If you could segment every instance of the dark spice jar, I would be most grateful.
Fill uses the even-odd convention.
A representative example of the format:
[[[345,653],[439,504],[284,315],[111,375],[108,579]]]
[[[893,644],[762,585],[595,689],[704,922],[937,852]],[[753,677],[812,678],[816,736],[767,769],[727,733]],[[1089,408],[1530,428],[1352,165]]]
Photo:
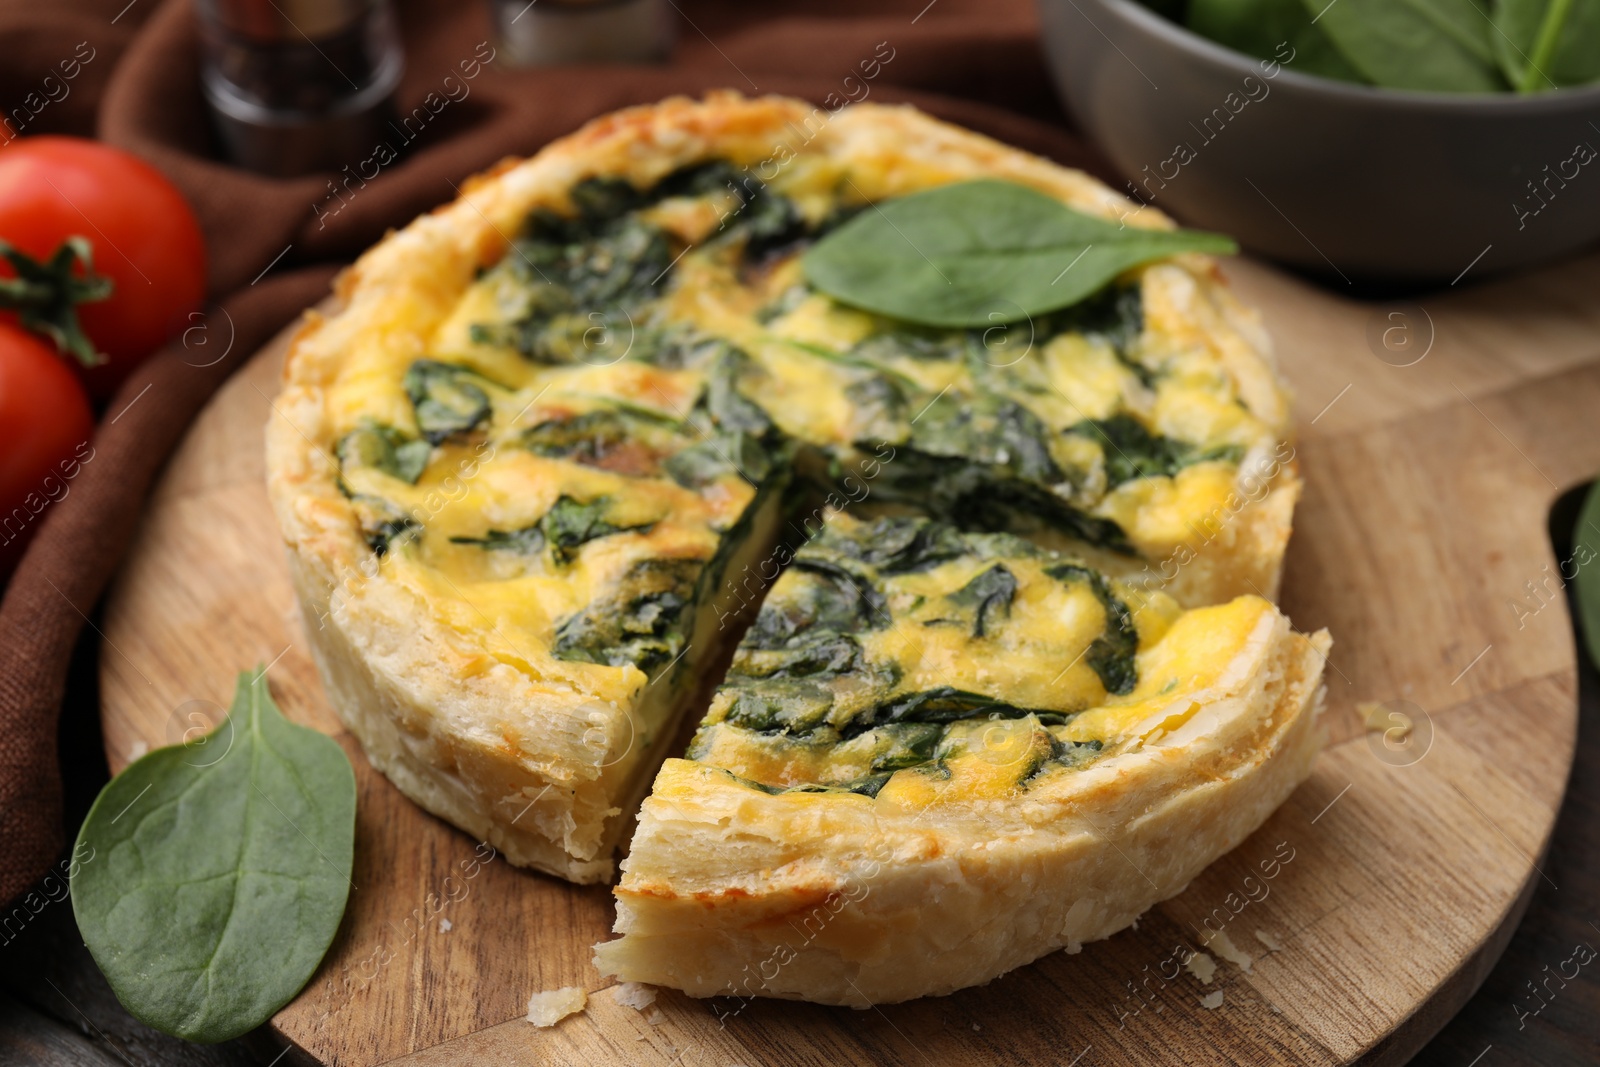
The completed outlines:
[[[388,0],[199,0],[197,5],[202,31],[202,83],[224,150],[233,162],[258,173],[282,177],[339,169],[359,146],[371,146],[394,115],[393,97],[405,62]]]

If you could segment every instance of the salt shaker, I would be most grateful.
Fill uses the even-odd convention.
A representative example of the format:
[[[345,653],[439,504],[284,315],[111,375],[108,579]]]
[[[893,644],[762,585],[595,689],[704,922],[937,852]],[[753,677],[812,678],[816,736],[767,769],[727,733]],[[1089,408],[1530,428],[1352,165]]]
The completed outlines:
[[[333,170],[367,153],[382,136],[394,114],[393,96],[404,68],[403,55],[389,0],[196,0],[202,34],[202,87],[226,153],[236,164],[265,175],[283,177]]]

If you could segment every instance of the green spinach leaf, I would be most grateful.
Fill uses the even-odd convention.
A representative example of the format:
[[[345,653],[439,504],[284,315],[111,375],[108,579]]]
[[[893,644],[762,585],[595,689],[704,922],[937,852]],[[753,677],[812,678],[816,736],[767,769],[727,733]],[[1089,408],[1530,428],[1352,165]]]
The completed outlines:
[[[735,202],[719,224],[717,233],[712,239],[743,241],[742,255],[746,262],[758,260],[767,254],[806,237],[808,232],[804,217],[792,201],[773,191],[748,169],[740,168],[725,160],[715,160],[681,169],[664,179],[656,188],[656,195],[698,197],[731,194]]]
[[[410,484],[415,484],[426,466],[431,454],[431,446],[427,441],[411,438],[388,426],[369,424],[347,434],[337,442],[336,451],[342,469],[364,467],[376,469]]]
[[[628,526],[614,524],[603,518],[610,507],[610,498],[603,496],[585,503],[563,494],[537,523],[512,531],[491,529],[481,538],[454,536],[449,539],[454,543],[478,545],[489,550],[505,550],[532,555],[548,545],[557,565],[566,565],[574,559],[579,548],[590,541],[618,533],[632,531],[647,531],[654,525],[650,523]]]
[[[838,533],[831,527],[825,529],[821,544],[858,557],[886,574],[893,574],[925,571],[968,554],[972,549],[954,526],[917,516],[888,516],[879,519],[864,530],[861,538],[849,538]]]
[[[975,577],[960,589],[947,595],[947,599],[959,606],[973,609],[972,633],[974,637],[984,637],[987,631],[995,626],[1001,617],[1009,616],[1011,605],[1018,590],[1018,584],[1013,574],[998,562]]]
[[[1053,313],[1042,320],[1035,340],[1042,342],[1062,333],[1081,333],[1103,337],[1113,348],[1119,359],[1136,372],[1146,385],[1152,385],[1155,375],[1153,371],[1133,358],[1144,329],[1143,294],[1140,285],[1109,286],[1097,294],[1070,308]]]
[[[1043,420],[1027,407],[1007,397],[981,391],[974,395],[950,390],[924,403],[911,428],[910,446],[921,452],[984,464],[1032,482],[1058,483],[1065,478],[1048,449],[1051,432]]]
[[[1108,693],[1121,696],[1131,692],[1137,683],[1137,664],[1138,636],[1131,613],[1124,602],[1116,596],[1107,579],[1097,571],[1077,564],[1060,564],[1046,569],[1046,574],[1063,581],[1086,581],[1106,612],[1104,633],[1092,641],[1085,659],[1100,678]]]
[[[663,472],[684,488],[700,489],[730,474],[737,475],[753,485],[759,485],[768,478],[774,467],[774,461],[767,448],[760,440],[740,432],[713,433],[670,457],[663,465]]]
[[[620,407],[594,410],[542,421],[520,434],[520,444],[537,455],[568,460],[582,465],[634,476],[649,476],[659,472],[664,460],[686,445],[687,441],[674,420]]]
[[[997,719],[1015,719],[1035,715],[1041,722],[1061,723],[1066,721],[1067,715],[1056,711],[1018,707],[981,694],[940,685],[932,689],[900,694],[883,701],[867,711],[854,717],[839,733],[846,738],[854,737],[868,730],[891,724],[915,723],[930,724],[946,724],[982,716]]]
[[[468,334],[475,343],[509,346],[536,363],[555,365],[594,361],[615,362],[615,334],[634,336],[632,312],[658,294],[674,262],[665,232],[630,212],[646,200],[625,181],[594,179],[576,186],[572,194],[577,213],[569,218],[547,210],[536,210],[510,251],[494,269],[505,291],[518,294],[520,306],[507,320],[473,323]]]
[[[404,376],[403,386],[413,405],[419,430],[430,444],[438,445],[453,435],[474,429],[489,417],[491,408],[488,396],[480,384],[484,379],[468,368],[428,359],[414,361]]]
[[[454,536],[450,538],[451,543],[477,545],[487,550],[509,551],[521,555],[534,555],[543,549],[547,541],[540,524],[536,523],[519,529],[508,531],[490,528],[483,537]]]
[[[1318,24],[1351,63],[1375,84],[1388,88],[1448,92],[1491,92],[1504,90],[1505,84],[1495,63],[1487,5],[1480,0],[1339,0],[1331,5],[1325,0],[1302,0],[1308,11],[1319,16]]]
[[[729,677],[753,678],[833,677],[863,669],[863,652],[857,640],[849,635],[826,630],[812,629],[763,647],[764,635],[758,635],[755,640],[744,643],[738,651],[729,672]]]
[[[515,242],[513,253],[505,261],[531,283],[539,282],[554,288],[549,301],[570,310],[597,309],[614,304],[633,306],[655,295],[673,257],[663,230],[629,214],[597,223],[590,217],[569,220],[538,212],[530,221],[528,237]]]
[[[1342,55],[1312,19],[1316,12],[1308,12],[1301,0],[1190,0],[1185,25],[1200,35],[1243,53],[1263,59],[1282,59],[1281,45],[1288,44],[1293,58],[1283,64],[1287,69],[1352,82],[1363,82],[1367,79]]]
[[[868,732],[876,742],[871,768],[875,772],[889,772],[930,762],[934,757],[936,749],[944,734],[944,728],[941,724],[923,723],[898,723],[883,726]]]
[[[811,578],[810,595],[816,618],[809,624],[836,630],[883,628],[891,623],[887,599],[877,586],[872,575],[838,557],[831,558],[822,552],[808,552],[796,556],[792,567]]]
[[[726,722],[750,730],[769,733],[809,734],[824,724],[835,700],[830,689],[817,681],[809,679],[785,679],[771,681],[757,688],[740,689],[727,713]]]
[[[404,541],[421,530],[420,524],[408,517],[381,520],[370,527],[363,527],[363,532],[369,547],[379,557],[385,556],[396,544]]]
[[[883,502],[907,504],[924,510],[964,530],[1029,533],[1047,530],[1128,556],[1138,554],[1124,531],[1114,520],[1090,514],[1074,506],[1046,486],[1007,475],[1006,471],[957,457],[927,453],[908,446],[897,446],[893,463],[886,464],[874,485],[874,493]]]
[[[612,590],[559,624],[552,652],[559,659],[620,666],[631,663],[648,673],[677,659],[684,646],[684,614],[696,595],[697,584],[706,565],[704,560],[683,558],[675,559],[648,559],[637,562]]]
[[[356,494],[351,497],[353,507],[362,535],[373,552],[381,558],[392,549],[413,539],[423,529],[417,513],[409,513],[387,499],[370,494]]]
[[[653,524],[617,525],[607,521],[603,517],[609,507],[610,499],[603,497],[587,502],[580,502],[563,494],[541,520],[540,524],[557,562],[565,564],[575,557],[578,548],[592,540],[627,531],[648,531]]]
[[[1102,448],[1108,489],[1138,478],[1157,476],[1172,476],[1185,467],[1202,461],[1223,459],[1237,462],[1243,458],[1243,449],[1238,446],[1223,446],[1207,449],[1179,440],[1152,433],[1137,420],[1125,414],[1119,414],[1104,420],[1084,420],[1069,428],[1068,432],[1098,442]]]
[[[197,1042],[217,1042],[239,1036],[266,1021],[308,982],[335,935],[346,905],[353,859],[356,785],[349,759],[333,739],[284,719],[271,700],[263,669],[240,674],[231,713],[212,733],[177,746],[159,749],[133,763],[103,789],[78,834],[79,848],[92,848],[96,861],[82,865],[72,884],[73,905],[81,935],[118,998],[134,1017],[161,1031]]]
[[[759,438],[767,437],[775,432],[775,425],[765,410],[741,391],[739,387],[744,377],[751,372],[752,364],[749,356],[741,350],[728,346],[707,374],[704,396],[704,407],[719,429],[741,432]]]
[[[801,259],[806,278],[814,287],[849,305],[912,322],[944,327],[987,327],[1023,319],[1074,304],[1097,291],[1126,269],[1181,252],[1233,253],[1237,246],[1227,237],[1194,231],[1137,229],[1074,211],[1050,196],[1017,183],[987,179],[947,185],[885,201],[861,213],[813,245]]]
[[[1600,0],[1500,0],[1495,4],[1493,44],[1503,73],[1518,92],[1527,93],[1600,81]]]

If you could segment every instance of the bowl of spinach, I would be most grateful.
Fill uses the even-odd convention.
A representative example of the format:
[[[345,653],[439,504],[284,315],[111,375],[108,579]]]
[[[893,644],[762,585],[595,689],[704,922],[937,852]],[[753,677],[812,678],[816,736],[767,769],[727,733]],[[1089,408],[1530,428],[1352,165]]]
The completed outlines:
[[[1039,0],[1046,48],[1059,89],[1082,129],[1099,143],[1126,180],[1122,191],[1192,224],[1232,234],[1249,250],[1344,285],[1453,283],[1556,259],[1600,240],[1600,0],[1094,0]]]

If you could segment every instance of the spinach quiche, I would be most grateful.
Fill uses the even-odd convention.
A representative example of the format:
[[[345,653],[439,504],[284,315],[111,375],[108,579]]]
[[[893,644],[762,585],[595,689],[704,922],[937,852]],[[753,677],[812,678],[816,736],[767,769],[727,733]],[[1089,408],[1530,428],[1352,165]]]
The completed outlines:
[[[707,996],[795,998],[860,1007],[950,991],[980,983],[1054,950],[1109,936],[1188,882],[1255,829],[1306,776],[1321,744],[1315,724],[1327,638],[1296,635],[1273,605],[1254,594],[1187,611],[1165,593],[1141,590],[1009,533],[968,533],[927,517],[895,516],[868,522],[837,514],[799,550],[760,610],[684,759],[667,760],[644,807],[616,895],[619,939],[596,946],[602,972]]]
[[[1122,760],[1142,761],[1129,786],[1188,756],[1169,741],[1138,746],[1088,726],[1148,698],[1144,660],[1182,657],[1174,633],[1211,658],[1175,683],[1201,703],[1193,722],[1299,723],[1315,678],[1272,605],[1299,484],[1284,392],[1257,319],[1234,299],[1209,256],[1184,252],[1131,265],[1087,297],[1026,321],[1027,333],[919,324],[872,312],[817,285],[805,256],[867,214],[927,191],[985,179],[1025,187],[1087,218],[1163,233],[1173,226],[1087,177],[904,108],[857,104],[831,114],[794,100],[716,95],[621,111],[469,183],[456,201],[388,236],[341,277],[337,311],[312,317],[293,341],[267,433],[268,483],[313,648],[331,701],[376,766],[419,805],[496,846],[510,861],[584,883],[603,880],[704,679],[718,671],[752,617],[758,622],[695,742],[694,761],[666,764],[622,898],[678,883],[655,869],[664,797],[780,813],[795,833],[842,819],[861,830],[911,793],[966,797],[961,758],[995,713],[1047,748],[1003,818],[1044,819],[1059,790],[1090,788]],[[835,564],[883,594],[894,629],[826,623],[786,634],[760,603],[844,596],[817,585]],[[1217,816],[1218,837],[1184,855],[1210,856],[1260,819],[1305,765],[1306,747],[1248,749],[1264,783]],[[849,555],[861,529],[928,541],[916,567]],[[926,641],[926,670],[882,646],[885,634],[912,628]],[[1135,893],[1062,928],[1092,935],[1144,897]],[[1032,649],[1000,665],[994,641]],[[1160,868],[1163,888],[1191,865]]]

